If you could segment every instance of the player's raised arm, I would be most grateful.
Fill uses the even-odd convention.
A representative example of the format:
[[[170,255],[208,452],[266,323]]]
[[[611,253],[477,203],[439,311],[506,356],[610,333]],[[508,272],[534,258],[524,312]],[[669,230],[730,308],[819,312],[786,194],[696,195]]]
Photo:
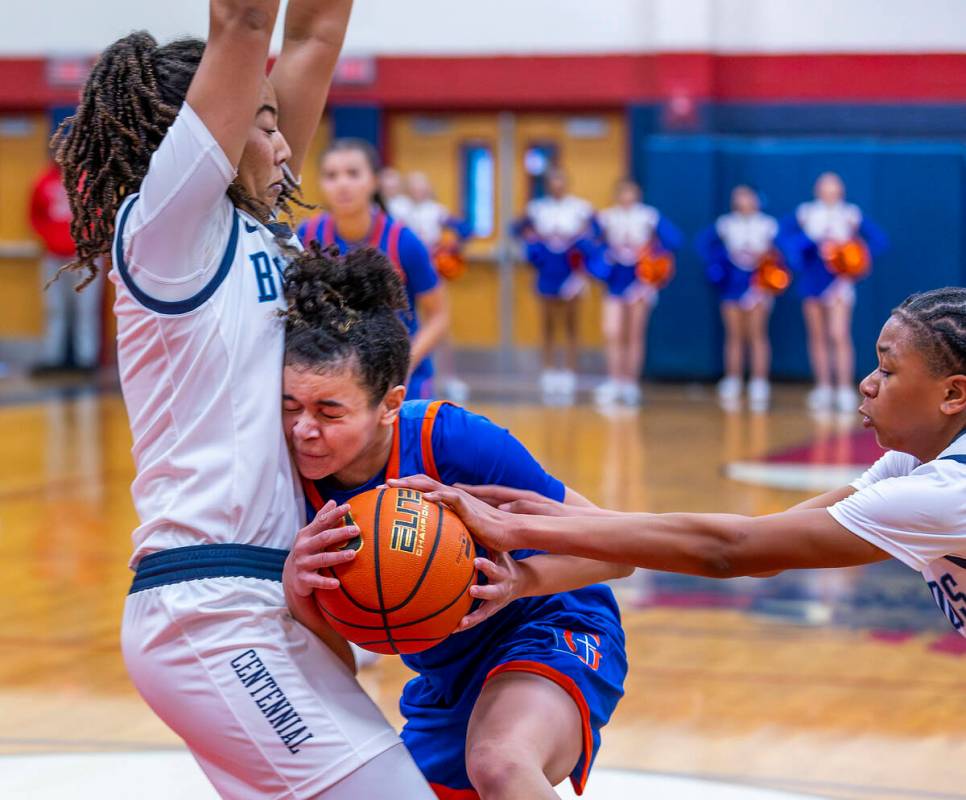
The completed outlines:
[[[187,101],[218,143],[233,166],[237,168],[259,106],[259,100],[264,79],[270,43],[279,7],[279,0],[211,0],[209,34],[203,56],[187,93]]]
[[[270,78],[277,95],[279,106],[279,126],[288,141],[292,154],[289,160],[289,167],[296,176],[300,173],[303,160],[320,121],[344,38],[352,6],[352,0],[290,0],[285,14],[282,50],[272,70]]]

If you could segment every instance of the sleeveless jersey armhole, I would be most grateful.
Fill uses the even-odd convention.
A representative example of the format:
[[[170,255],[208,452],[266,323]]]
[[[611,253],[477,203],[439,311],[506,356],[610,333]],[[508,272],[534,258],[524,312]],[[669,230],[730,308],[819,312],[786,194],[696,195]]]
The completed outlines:
[[[444,405],[453,405],[447,401],[435,401],[428,406],[422,424],[420,442],[422,464],[425,474],[436,481],[441,481],[436,463],[432,441],[432,437],[436,419],[440,409]]]

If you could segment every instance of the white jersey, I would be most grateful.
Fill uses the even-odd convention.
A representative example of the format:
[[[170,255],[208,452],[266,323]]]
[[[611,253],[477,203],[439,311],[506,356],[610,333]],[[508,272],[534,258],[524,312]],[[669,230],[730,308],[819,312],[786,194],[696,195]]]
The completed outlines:
[[[593,214],[591,205],[582,199],[569,195],[559,199],[547,196],[528,203],[526,213],[537,235],[553,253],[562,253],[569,249],[585,232]]]
[[[154,155],[138,194],[126,200],[118,214],[112,278],[117,287],[118,357],[122,389],[129,416],[137,474],[131,490],[141,524],[134,532],[133,566],[152,550],[211,543],[241,543],[288,549],[303,519],[301,493],[295,481],[281,423],[281,387],[285,328],[277,313],[284,307],[281,252],[272,234],[249,215],[235,209],[225,193],[235,170],[198,116],[186,103]]]
[[[859,491],[827,510],[844,527],[921,573],[940,608],[959,632],[966,636],[966,464],[951,457],[966,459],[966,435],[962,435],[934,460],[923,464],[911,455],[892,451],[886,454],[851,485]]]
[[[604,234],[610,257],[613,261],[628,266],[636,264],[640,257],[641,251],[651,240],[659,223],[660,215],[656,208],[642,203],[636,203],[628,207],[615,206],[602,210],[598,215],[598,220]]]
[[[801,203],[796,212],[796,218],[804,233],[813,241],[817,243],[830,242],[839,244],[844,243],[854,238],[862,222],[861,210],[855,205],[843,202],[830,205],[820,201]]]
[[[390,217],[408,227],[411,227],[410,222],[410,217],[413,207],[413,202],[406,194],[398,194],[385,201],[386,211]]]
[[[734,265],[745,271],[755,271],[761,257],[772,248],[775,237],[778,232],[778,223],[774,218],[759,211],[752,214],[733,212],[718,218],[715,225],[716,232],[727,250],[729,258]]]
[[[445,206],[433,200],[411,203],[406,220],[406,224],[416,235],[430,251],[440,242],[446,224],[451,216]]]

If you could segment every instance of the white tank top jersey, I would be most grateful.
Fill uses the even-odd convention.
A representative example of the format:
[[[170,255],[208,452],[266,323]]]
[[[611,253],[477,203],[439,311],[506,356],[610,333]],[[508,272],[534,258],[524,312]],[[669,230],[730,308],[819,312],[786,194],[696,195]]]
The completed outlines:
[[[842,202],[830,205],[819,201],[802,203],[797,209],[796,218],[804,233],[813,241],[817,243],[827,242],[844,243],[853,238],[862,222],[861,210],[855,205]]]
[[[546,197],[531,201],[527,204],[527,213],[536,233],[553,253],[564,253],[585,232],[594,211],[588,201],[569,195],[558,200],[551,197]]]
[[[629,266],[637,263],[642,249],[651,241],[661,216],[656,208],[642,203],[636,203],[629,207],[615,206],[602,210],[597,216],[608,246],[610,257],[618,263]]]
[[[856,492],[827,510],[844,527],[922,574],[940,608],[957,631],[966,636],[966,464],[951,457],[966,459],[966,435],[961,435],[935,460],[923,464],[911,455],[893,451],[886,454],[852,484]]]
[[[752,214],[744,214],[734,212],[718,217],[715,227],[716,232],[723,243],[733,264],[744,271],[754,271],[762,255],[772,248],[775,237],[778,232],[778,224],[775,218],[760,212]]]
[[[235,173],[223,151],[197,115],[185,104],[155,154],[137,195],[128,198],[118,212],[111,279],[117,286],[118,359],[122,390],[129,416],[137,474],[131,490],[141,525],[133,533],[132,567],[149,552],[182,546],[213,543],[240,543],[287,549],[303,520],[302,503],[282,430],[281,402],[284,326],[277,313],[284,308],[281,252],[272,233],[246,213],[235,209],[225,192]]]
[[[432,200],[413,202],[406,217],[406,224],[416,235],[428,249],[432,250],[440,241],[446,223],[450,216],[448,210],[441,204]]]

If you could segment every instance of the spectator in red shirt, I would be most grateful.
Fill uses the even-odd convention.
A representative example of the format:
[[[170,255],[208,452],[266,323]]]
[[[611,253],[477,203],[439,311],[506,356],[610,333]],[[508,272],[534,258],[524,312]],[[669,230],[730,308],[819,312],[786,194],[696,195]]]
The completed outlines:
[[[99,353],[100,335],[102,282],[92,282],[83,292],[74,292],[74,282],[66,275],[48,285],[44,293],[46,322],[42,362],[33,370],[38,373],[74,368],[86,371],[96,368]],[[38,178],[33,187],[30,208],[31,224],[44,244],[43,279],[45,285],[55,277],[60,269],[75,257],[75,248],[70,232],[71,213],[58,166],[52,163]]]

